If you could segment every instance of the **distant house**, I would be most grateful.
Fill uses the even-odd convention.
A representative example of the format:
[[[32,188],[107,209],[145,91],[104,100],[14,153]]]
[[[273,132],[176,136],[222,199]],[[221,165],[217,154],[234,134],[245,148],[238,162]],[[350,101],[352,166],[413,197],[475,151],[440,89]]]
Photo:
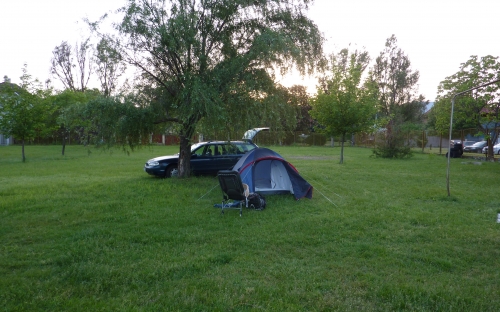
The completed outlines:
[[[2,134],[0,134],[0,146],[11,145],[13,144],[13,138],[11,137],[7,137]]]

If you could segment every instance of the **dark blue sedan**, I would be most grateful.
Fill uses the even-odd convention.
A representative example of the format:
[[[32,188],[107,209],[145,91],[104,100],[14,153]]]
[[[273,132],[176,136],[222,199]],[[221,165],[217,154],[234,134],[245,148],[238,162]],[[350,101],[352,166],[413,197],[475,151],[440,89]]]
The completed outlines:
[[[212,142],[203,142],[192,145],[190,166],[193,173],[198,174],[207,174],[216,173],[220,170],[228,170],[232,168],[242,156],[242,155],[251,150],[258,147],[250,141],[214,141]],[[145,172],[151,175],[162,177],[172,177],[177,175],[179,155],[162,156],[154,158],[147,161],[144,167]]]
[[[220,170],[230,170],[244,154],[258,147],[258,146],[251,141],[256,134],[263,130],[269,130],[269,128],[254,128],[245,133],[242,141],[215,141],[203,142],[192,145],[191,150],[191,156],[190,165],[191,169],[194,174],[215,174]],[[170,177],[177,176],[178,170],[179,153],[174,155],[157,157],[147,161],[144,167],[144,171],[151,175],[162,177]]]

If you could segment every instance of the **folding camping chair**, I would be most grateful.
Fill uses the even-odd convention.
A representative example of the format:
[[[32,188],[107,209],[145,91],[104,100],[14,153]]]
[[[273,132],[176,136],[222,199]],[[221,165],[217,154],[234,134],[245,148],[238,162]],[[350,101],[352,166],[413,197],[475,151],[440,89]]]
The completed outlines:
[[[244,184],[241,179],[240,174],[236,171],[226,170],[222,170],[218,172],[218,179],[223,193],[223,197],[221,209],[221,214],[224,214],[224,209],[240,209],[240,216],[242,216],[243,204],[248,208],[248,198],[249,192],[248,185]]]

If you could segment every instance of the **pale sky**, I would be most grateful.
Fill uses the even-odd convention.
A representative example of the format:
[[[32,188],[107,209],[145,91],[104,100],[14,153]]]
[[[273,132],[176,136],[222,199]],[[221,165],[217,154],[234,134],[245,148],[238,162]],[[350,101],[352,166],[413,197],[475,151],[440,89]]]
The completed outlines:
[[[489,55],[500,56],[499,14],[500,0],[477,0],[473,1],[457,0],[316,0],[311,7],[308,16],[314,20],[327,40],[324,53],[336,52],[350,45],[359,48],[365,47],[374,60],[383,49],[386,39],[394,34],[398,41],[398,45],[408,56],[412,64],[412,69],[420,71],[419,90],[430,102],[435,99],[439,82],[458,71],[460,64],[467,61],[471,55],[485,56]],[[50,77],[49,68],[53,49],[63,41],[67,41],[73,45],[89,33],[82,20],[85,16],[93,20],[107,12],[118,8],[126,2],[122,0],[32,0],[13,1],[1,0],[0,9],[0,83],[6,74],[14,83],[18,83],[24,62],[28,64],[28,71],[33,77],[43,81]],[[315,76],[302,78],[295,76],[289,76],[282,80],[283,85],[290,86],[295,83],[306,85],[312,90],[317,82]]]

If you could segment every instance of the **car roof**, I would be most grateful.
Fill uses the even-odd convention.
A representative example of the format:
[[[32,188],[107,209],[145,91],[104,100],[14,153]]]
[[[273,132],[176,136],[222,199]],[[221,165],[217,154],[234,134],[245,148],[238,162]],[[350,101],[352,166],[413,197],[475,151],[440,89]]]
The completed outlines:
[[[214,145],[218,144],[218,145],[237,144],[246,144],[254,146],[256,146],[255,144],[250,141],[208,141],[204,142],[201,142],[193,144],[192,143],[192,148],[196,148],[196,149],[201,146],[210,145]]]
[[[251,142],[249,141],[208,141],[204,142],[200,142],[196,144],[220,144],[237,143],[247,143],[251,144]]]

